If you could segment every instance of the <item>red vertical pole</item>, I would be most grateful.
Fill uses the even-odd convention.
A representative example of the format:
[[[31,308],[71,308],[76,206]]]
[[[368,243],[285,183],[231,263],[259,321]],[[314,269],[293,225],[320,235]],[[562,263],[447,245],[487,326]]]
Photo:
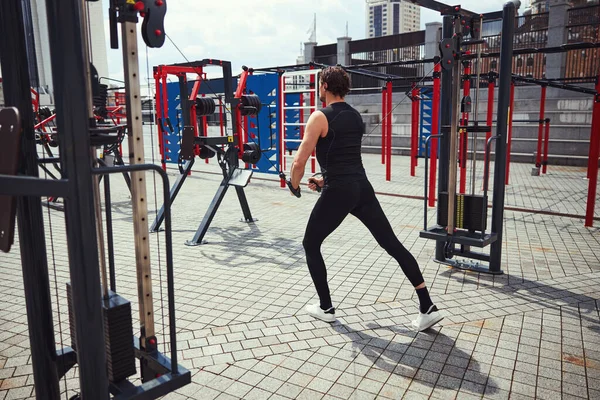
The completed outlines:
[[[386,135],[387,127],[387,116],[386,118],[387,112],[387,87],[382,92],[382,106],[381,129],[381,162],[384,166],[386,157],[386,149],[387,133]]]
[[[547,170],[548,156],[549,141],[550,123],[550,119],[545,119],[545,129],[544,146],[542,164],[542,174],[546,174]]]
[[[536,160],[536,166],[538,169],[541,165],[542,157],[542,142],[543,128],[545,113],[546,88],[547,86],[542,86],[541,91],[540,110],[539,119],[538,138]]]
[[[514,82],[511,82],[510,101],[509,111],[508,140],[507,144],[506,178],[505,184],[507,185],[509,184],[510,170],[510,157],[511,153],[512,133],[513,124],[514,104],[514,95],[515,87]]]
[[[162,71],[162,106],[163,120],[166,124],[166,119],[169,115],[168,102],[167,77],[167,73]],[[166,172],[166,150],[163,159],[163,168]],[[163,145],[171,144],[163,136]]]
[[[486,132],[486,142],[487,144],[491,136],[491,128],[493,119],[494,97],[495,82],[495,78],[490,78],[488,86],[488,92],[487,117],[486,124],[490,127],[490,131]],[[486,162],[485,155],[484,156],[484,163]]]
[[[411,94],[412,106],[411,137],[411,150],[410,173],[411,176],[415,176],[417,163],[418,151],[418,138],[419,116],[419,102],[418,98],[419,94],[419,90],[414,84]]]
[[[595,204],[597,190],[598,172],[598,164],[600,153],[600,94],[600,75],[596,82],[596,94],[593,108],[591,137],[590,142],[590,148],[588,166],[588,195],[586,208],[585,227],[592,227],[594,218]]]
[[[434,72],[432,104],[432,116],[431,135],[435,135],[439,134],[439,119],[440,97],[441,90],[440,83],[441,66],[438,62],[434,68]],[[436,138],[430,140],[430,168],[428,198],[430,208],[435,205],[436,195],[435,191],[437,174],[437,148],[438,142]]]
[[[387,152],[386,169],[386,180],[389,181],[391,180],[391,158],[392,150],[391,152],[392,144],[392,85],[392,81],[388,81],[386,87],[387,85],[387,102],[386,102],[388,110],[387,111],[387,144],[386,148]]]
[[[468,155],[468,134],[466,129],[461,131],[459,148],[460,150],[460,176],[459,193],[464,194],[466,190],[467,172],[466,168]],[[463,81],[463,94],[465,97],[470,95],[470,76],[471,70],[470,63],[466,63],[464,66],[464,71],[465,77]],[[462,115],[462,126],[467,127],[468,123],[469,114],[465,111]]]
[[[285,100],[285,95],[283,91],[283,79],[282,75],[279,75],[278,84],[278,89],[277,93],[278,97],[279,118],[278,125],[279,143],[280,147],[279,152],[279,165],[280,171],[285,170],[284,155],[285,157],[285,149],[284,132],[285,132],[283,124],[285,120],[284,112]],[[286,184],[284,179],[280,179],[280,187],[285,189]]]
[[[300,136],[300,140],[302,140],[304,136],[305,127],[304,126],[304,109],[302,108],[304,105],[304,97],[303,93],[299,93],[299,120],[300,124],[299,128]]]
[[[163,120],[162,109],[161,105],[160,86],[160,76],[158,72],[154,74],[155,82],[155,103],[156,121],[153,122],[158,124],[158,119]],[[158,136],[159,150],[161,158],[161,165],[163,170],[166,171],[166,167],[164,149],[164,134],[163,127],[162,123],[158,125]]]
[[[316,95],[317,87],[316,83],[315,74],[310,74],[310,87],[312,91],[310,93],[310,113],[316,111]],[[311,162],[311,170],[313,174],[316,172],[316,152],[317,151],[313,150]],[[310,68],[312,71],[315,67],[311,64]]]

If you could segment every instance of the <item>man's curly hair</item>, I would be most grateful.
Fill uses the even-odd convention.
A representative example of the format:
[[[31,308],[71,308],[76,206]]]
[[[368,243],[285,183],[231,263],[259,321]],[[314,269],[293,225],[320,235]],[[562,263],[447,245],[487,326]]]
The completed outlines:
[[[342,68],[338,66],[329,66],[324,69],[321,73],[320,79],[322,83],[327,83],[327,89],[325,89],[335,95],[343,98],[348,94],[350,90],[351,84],[350,78],[347,72]]]

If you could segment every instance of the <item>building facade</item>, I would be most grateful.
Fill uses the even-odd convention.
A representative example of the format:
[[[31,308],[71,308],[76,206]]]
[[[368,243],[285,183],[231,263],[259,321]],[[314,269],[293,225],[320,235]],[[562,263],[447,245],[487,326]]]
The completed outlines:
[[[37,69],[37,88],[34,88],[40,93],[40,104],[43,106],[49,106],[53,105],[53,94],[52,76],[46,5],[46,0],[31,0],[30,4],[31,10],[31,25],[35,47],[35,54]],[[107,58],[107,43],[104,27],[103,2],[86,2],[85,14],[87,17],[89,8],[89,17],[90,25],[89,30],[91,37],[90,44],[91,59],[100,77],[109,77],[108,63]]]
[[[384,36],[408,32],[418,31],[420,28],[420,7],[407,1],[401,0],[366,0],[366,37],[368,38]]]

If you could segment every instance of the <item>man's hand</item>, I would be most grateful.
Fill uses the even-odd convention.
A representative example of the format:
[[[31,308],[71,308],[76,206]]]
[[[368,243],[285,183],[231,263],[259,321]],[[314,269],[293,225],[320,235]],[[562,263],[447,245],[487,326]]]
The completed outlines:
[[[319,177],[310,177],[308,180],[308,188],[314,191],[319,190],[316,188],[322,188],[324,184],[324,179],[323,177],[317,178]]]

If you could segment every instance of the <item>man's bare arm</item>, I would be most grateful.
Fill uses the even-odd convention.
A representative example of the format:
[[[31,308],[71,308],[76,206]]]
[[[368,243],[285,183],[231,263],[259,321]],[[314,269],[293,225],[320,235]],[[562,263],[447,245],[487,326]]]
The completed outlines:
[[[316,111],[310,115],[305,130],[303,139],[295,156],[292,165],[290,175],[290,180],[293,188],[298,188],[301,180],[304,174],[306,163],[316,146],[318,140],[320,136],[327,131],[328,122],[325,116],[321,111]]]

